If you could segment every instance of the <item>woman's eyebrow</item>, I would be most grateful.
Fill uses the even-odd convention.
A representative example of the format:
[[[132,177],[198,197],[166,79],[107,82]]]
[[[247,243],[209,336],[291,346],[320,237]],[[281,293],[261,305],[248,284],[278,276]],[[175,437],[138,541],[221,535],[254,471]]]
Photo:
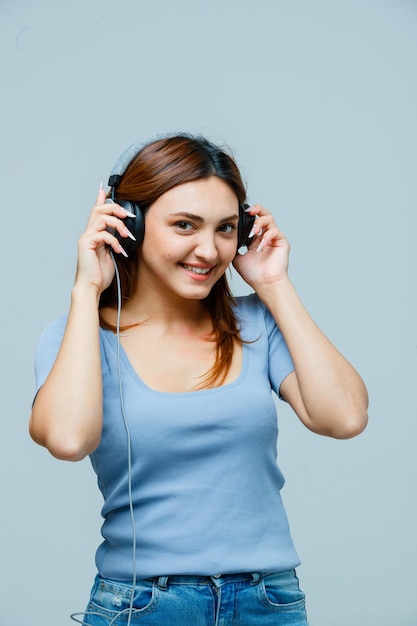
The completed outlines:
[[[223,222],[227,222],[237,220],[239,219],[239,215],[237,214],[233,214],[233,215],[226,217],[220,221],[223,223]]]
[[[204,218],[200,216],[190,213],[184,211],[180,211],[178,212],[172,213],[171,216],[176,217],[185,217],[189,219],[191,219],[195,221],[204,222]]]
[[[179,211],[181,212],[176,212],[171,214],[171,216],[180,217],[185,217],[201,223],[205,221],[203,217],[199,215],[192,214],[192,213],[185,212]],[[226,217],[219,221],[222,223],[235,220],[239,218],[239,214],[233,214],[233,215]]]

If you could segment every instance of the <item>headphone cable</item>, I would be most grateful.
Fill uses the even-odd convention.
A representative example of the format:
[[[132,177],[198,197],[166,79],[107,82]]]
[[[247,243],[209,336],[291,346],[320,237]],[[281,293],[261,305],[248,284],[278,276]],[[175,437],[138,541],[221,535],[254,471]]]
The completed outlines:
[[[117,320],[116,324],[117,344],[117,372],[119,389],[120,403],[121,410],[127,437],[127,453],[128,475],[128,485],[129,507],[132,529],[132,555],[133,565],[132,588],[127,626],[130,626],[132,614],[137,575],[136,568],[136,531],[134,513],[132,491],[132,452],[131,437],[126,415],[124,401],[122,382],[120,351],[121,346],[120,341],[120,329],[121,307],[122,301],[120,277],[118,267],[112,250],[109,251],[114,264],[117,288]]]

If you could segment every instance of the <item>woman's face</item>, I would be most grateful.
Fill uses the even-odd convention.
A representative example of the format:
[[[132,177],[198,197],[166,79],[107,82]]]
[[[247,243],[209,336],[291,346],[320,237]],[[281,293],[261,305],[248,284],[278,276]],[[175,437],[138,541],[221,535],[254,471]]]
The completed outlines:
[[[210,178],[181,184],[165,193],[150,206],[145,218],[145,237],[139,252],[139,280],[141,285],[146,285],[164,294],[189,299],[202,299],[208,296],[212,287],[224,273],[236,254],[239,213],[238,199],[230,187],[219,178],[214,176]]]

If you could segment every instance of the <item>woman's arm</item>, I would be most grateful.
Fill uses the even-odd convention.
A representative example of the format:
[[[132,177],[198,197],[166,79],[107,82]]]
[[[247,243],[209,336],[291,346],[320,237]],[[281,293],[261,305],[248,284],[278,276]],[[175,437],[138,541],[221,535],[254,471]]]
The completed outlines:
[[[70,310],[64,336],[55,362],[45,382],[40,389],[33,405],[29,428],[31,436],[36,442],[45,447],[58,459],[75,461],[80,460],[96,448],[100,440],[102,420],[102,399],[98,307],[97,299],[93,291],[74,286],[72,293]]]
[[[294,363],[295,371],[282,382],[280,390],[282,396],[287,400],[303,423],[311,430],[319,434],[340,438],[352,437],[362,432],[367,423],[368,396],[364,383],[356,371],[327,338],[318,327],[304,308],[291,282],[287,280],[279,283],[273,287],[261,289],[259,295],[272,314],[285,339]]]
[[[117,253],[123,252],[120,243],[106,228],[116,228],[123,238],[129,235],[121,219],[126,216],[126,210],[115,204],[106,204],[104,191],[100,189],[95,206],[91,214],[85,233],[81,236],[78,247],[78,260],[76,280],[72,291],[69,315],[62,342],[55,362],[47,378],[38,393],[33,406],[29,428],[31,436],[36,442],[45,447],[57,458],[74,461],[80,460],[96,449],[100,441],[102,426],[102,377],[100,351],[98,304],[101,292],[110,284],[114,274],[114,266],[109,251],[109,246]]]
[[[253,288],[270,311],[284,337],[294,363],[295,371],[282,382],[280,392],[292,407],[302,422],[313,432],[338,438],[346,438],[358,435],[367,425],[368,395],[364,384],[358,373],[326,337],[306,311],[287,275],[289,250],[288,242],[276,226],[271,214],[257,204],[250,212],[257,215],[256,226],[258,232],[262,227],[263,235],[261,242],[253,243],[247,254],[236,258],[235,267]]]

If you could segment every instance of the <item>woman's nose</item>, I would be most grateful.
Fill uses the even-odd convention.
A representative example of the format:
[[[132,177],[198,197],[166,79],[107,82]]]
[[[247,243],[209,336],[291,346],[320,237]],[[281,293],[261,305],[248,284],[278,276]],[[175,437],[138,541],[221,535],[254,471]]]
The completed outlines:
[[[218,258],[218,253],[214,235],[211,233],[201,233],[196,246],[195,251],[196,255],[203,259],[207,261],[212,261]]]

